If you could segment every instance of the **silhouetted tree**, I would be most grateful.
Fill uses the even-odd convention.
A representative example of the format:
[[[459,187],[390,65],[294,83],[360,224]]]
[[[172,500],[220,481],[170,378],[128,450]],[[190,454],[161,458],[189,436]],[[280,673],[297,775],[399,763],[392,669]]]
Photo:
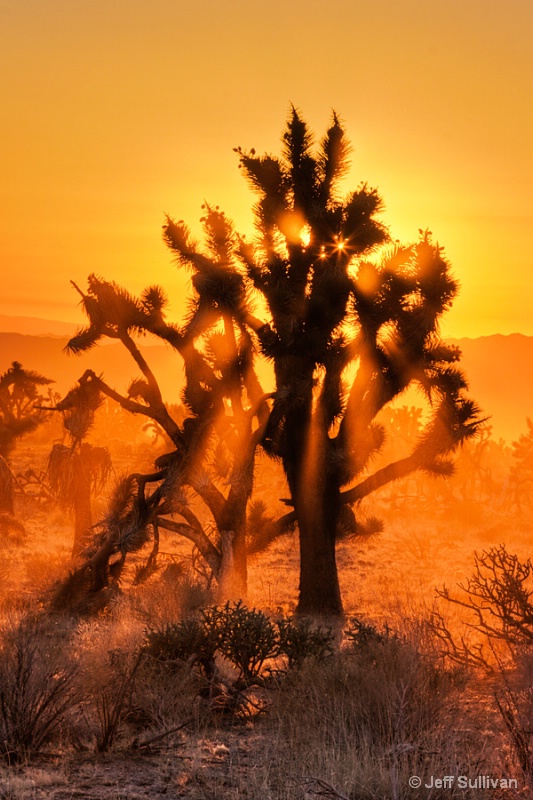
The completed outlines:
[[[47,475],[53,493],[65,507],[72,509],[74,516],[74,536],[72,554],[74,558],[79,557],[87,546],[91,538],[91,528],[93,524],[92,496],[102,490],[110,474],[112,467],[109,451],[104,447],[96,446],[84,441],[94,421],[94,415],[101,403],[102,397],[91,383],[83,383],[69,391],[65,398],[57,404],[56,409],[62,412],[64,426],[69,436],[69,445],[58,443],[54,444],[48,460]]]
[[[11,472],[7,460],[19,438],[36,429],[44,420],[46,415],[40,406],[44,399],[41,388],[54,382],[34,371],[24,369],[19,362],[14,361],[9,369],[0,376],[0,513],[13,514],[13,485]]]
[[[207,240],[207,252],[197,253],[186,229],[179,228],[181,252],[176,245],[177,226],[168,218],[163,237],[176,254],[180,265],[188,265],[193,271],[193,294],[189,316],[182,328],[168,323],[165,316],[166,297],[159,287],[148,288],[139,299],[118,286],[91,276],[87,294],[78,289],[90,324],[69,341],[68,349],[75,353],[89,349],[105,336],[120,340],[127,349],[143,375],[132,382],[126,394],[122,394],[88,369],[78,384],[108,396],[132,413],[142,414],[159,425],[175,448],[155,461],[155,471],[149,475],[133,474],[120,481],[92,552],[74,577],[91,575],[92,591],[106,587],[120,575],[128,552],[139,551],[151,537],[154,544],[146,565],[138,571],[139,579],[155,569],[160,527],[193,541],[218,582],[221,597],[243,597],[246,592],[246,510],[253,486],[253,466],[256,447],[262,436],[269,408],[253,369],[253,344],[244,322],[248,317],[244,279],[228,262],[228,254],[237,244],[232,226],[218,210],[207,207],[203,221]],[[188,415],[175,420],[161,395],[159,385],[134,337],[149,333],[169,343],[180,354],[186,374],[183,401]],[[193,495],[201,498],[213,521],[212,531],[202,524],[190,504]]]
[[[9,456],[15,445],[17,439],[34,430],[44,421],[45,413],[40,406],[45,398],[42,393],[41,387],[51,385],[54,381],[43,376],[36,372],[24,369],[19,362],[14,361],[9,369],[0,376],[0,456],[5,458]]]
[[[478,430],[478,408],[465,395],[466,379],[456,365],[461,353],[439,339],[438,321],[451,304],[458,289],[441,250],[425,232],[417,243],[408,247],[390,246],[380,260],[367,260],[368,253],[388,241],[388,234],[375,215],[383,208],[378,192],[365,186],[341,198],[337,183],[346,170],[348,147],[342,125],[336,116],[315,155],[309,128],[294,108],[283,137],[284,151],[280,159],[237,149],[242,169],[259,198],[255,211],[259,238],[256,246],[241,242],[240,255],[252,284],[265,300],[269,314],[263,325],[253,324],[262,353],[274,364],[277,391],[263,441],[266,451],[283,461],[299,529],[301,562],[299,612],[339,614],[342,608],[334,549],[340,527],[357,526],[350,507],[385,483],[418,469],[446,475],[453,469],[449,457],[460,443]],[[380,411],[414,382],[423,389],[433,411],[410,455],[375,472],[370,472],[371,459],[383,443],[384,432],[377,419]]]

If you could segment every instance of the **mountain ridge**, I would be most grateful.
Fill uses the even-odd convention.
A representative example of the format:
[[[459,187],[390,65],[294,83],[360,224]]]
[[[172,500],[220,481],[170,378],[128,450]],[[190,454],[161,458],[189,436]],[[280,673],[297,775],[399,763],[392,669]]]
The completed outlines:
[[[0,332],[11,333],[19,333],[24,335],[47,336],[52,338],[72,336],[78,326],[74,323],[37,317],[17,315],[0,314]]]

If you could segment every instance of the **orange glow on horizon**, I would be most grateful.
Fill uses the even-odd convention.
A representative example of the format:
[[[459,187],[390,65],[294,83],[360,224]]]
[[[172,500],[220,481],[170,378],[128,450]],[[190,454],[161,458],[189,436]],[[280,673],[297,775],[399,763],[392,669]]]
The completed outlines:
[[[291,101],[299,107],[319,142],[329,124],[332,107],[339,113],[353,147],[350,171],[342,181],[342,192],[354,191],[362,181],[378,188],[386,207],[382,218],[394,241],[415,242],[418,229],[430,228],[445,251],[461,284],[461,293],[443,324],[448,335],[473,336],[519,331],[533,335],[529,297],[532,293],[533,207],[533,108],[522,100],[533,78],[529,36],[533,23],[533,6],[523,0],[497,0],[485,5],[416,0],[345,6],[341,23],[335,14],[317,16],[299,0],[283,11],[286,24],[281,32],[277,15],[238,0],[229,0],[229,7],[208,2],[209,14],[193,4],[170,5],[164,0],[129,0],[127,16],[121,5],[95,0],[89,4],[11,3],[3,16],[2,66],[9,78],[3,98],[5,121],[1,157],[0,230],[4,268],[0,313],[75,322],[82,319],[68,281],[82,285],[92,271],[137,291],[156,281],[167,289],[176,318],[182,313],[188,277],[178,272],[158,235],[165,212],[185,220],[199,237],[202,202],[218,203],[241,232],[253,236],[253,195],[239,172],[233,148],[240,145],[260,153],[281,153],[280,138]],[[292,220],[295,238],[306,246],[305,220]],[[431,39],[431,55],[418,45]],[[314,54],[319,46],[322,57],[317,70]],[[358,48],[353,48],[353,30],[358,30]],[[184,32],[177,48],[175,30]]]

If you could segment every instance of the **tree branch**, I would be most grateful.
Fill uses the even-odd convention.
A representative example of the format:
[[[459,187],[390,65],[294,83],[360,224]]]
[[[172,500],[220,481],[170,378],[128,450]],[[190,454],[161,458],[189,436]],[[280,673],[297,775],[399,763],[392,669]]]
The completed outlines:
[[[392,463],[379,470],[354,487],[345,491],[340,493],[340,499],[343,504],[351,504],[360,500],[392,481],[405,477],[414,471],[424,468],[424,464],[417,455],[413,454],[405,458]]]
[[[201,497],[208,507],[218,527],[218,525],[224,510],[226,499],[222,493],[215,485],[203,472],[201,476],[194,474],[188,475],[185,482]]]
[[[207,562],[216,578],[220,570],[221,562],[221,555],[215,547],[204,531],[194,528],[190,525],[173,521],[163,517],[157,516],[156,521],[159,526],[188,539],[193,542]]]
[[[179,427],[168,413],[162,402],[159,410],[150,405],[145,406],[130,399],[122,395],[111,387],[91,370],[86,370],[79,380],[80,384],[91,381],[96,384],[97,388],[103,393],[115,401],[123,408],[131,413],[143,415],[158,422],[179,450],[184,450],[185,448],[183,433]]]
[[[121,341],[132,357],[145,377],[157,401],[158,406],[163,406],[162,398],[159,386],[155,376],[149,366],[141,352],[131,337],[127,332],[123,332],[120,336]]]

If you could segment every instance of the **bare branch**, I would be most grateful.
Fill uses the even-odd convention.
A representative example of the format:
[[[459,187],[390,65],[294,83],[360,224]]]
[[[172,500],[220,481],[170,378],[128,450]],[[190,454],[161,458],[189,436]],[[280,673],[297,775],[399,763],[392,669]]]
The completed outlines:
[[[161,527],[186,538],[193,542],[207,562],[212,570],[216,578],[219,573],[221,565],[221,555],[215,547],[205,532],[183,523],[178,523],[165,517],[156,517],[157,525]]]

